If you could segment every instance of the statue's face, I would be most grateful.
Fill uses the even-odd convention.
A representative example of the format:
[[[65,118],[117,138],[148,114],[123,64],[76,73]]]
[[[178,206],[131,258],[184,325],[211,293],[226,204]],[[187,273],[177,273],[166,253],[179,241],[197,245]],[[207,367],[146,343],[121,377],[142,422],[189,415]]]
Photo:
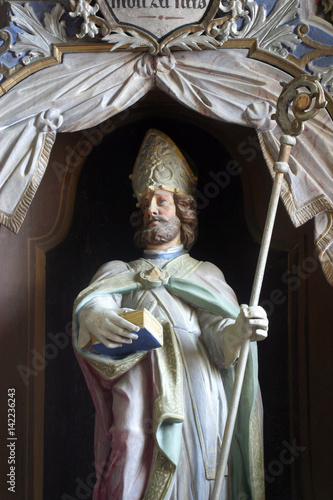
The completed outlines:
[[[144,218],[144,224],[145,228],[157,226],[161,222],[166,222],[172,217],[176,216],[176,207],[174,201],[173,193],[161,189],[153,191],[149,191],[145,194],[143,196],[140,203]]]
[[[159,248],[164,249],[180,244],[180,222],[176,214],[176,208],[173,193],[160,189],[153,191],[149,191],[142,196],[140,203],[143,214],[143,223],[144,227],[143,236],[143,241],[147,249]]]

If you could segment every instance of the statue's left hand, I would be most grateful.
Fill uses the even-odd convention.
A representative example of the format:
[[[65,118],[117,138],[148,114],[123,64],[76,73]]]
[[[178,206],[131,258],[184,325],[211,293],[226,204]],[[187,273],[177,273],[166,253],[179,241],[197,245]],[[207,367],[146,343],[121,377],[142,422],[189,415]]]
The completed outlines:
[[[253,341],[258,341],[263,340],[267,337],[268,329],[268,320],[266,312],[261,306],[249,306],[244,304],[240,306],[240,312],[236,319],[234,326],[234,334],[238,339],[240,343],[242,343],[249,338]]]

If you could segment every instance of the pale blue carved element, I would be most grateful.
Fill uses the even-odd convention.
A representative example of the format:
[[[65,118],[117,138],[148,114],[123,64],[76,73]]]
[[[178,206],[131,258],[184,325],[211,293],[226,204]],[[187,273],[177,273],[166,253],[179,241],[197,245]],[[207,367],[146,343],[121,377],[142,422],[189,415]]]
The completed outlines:
[[[19,34],[24,32],[10,21],[9,26],[8,26],[0,30],[0,44],[0,81],[7,76],[9,69],[16,67],[19,62],[20,58],[15,56],[12,52],[9,51],[9,48],[16,43]]]
[[[298,17],[299,11],[298,6],[299,0],[277,0],[268,15],[265,3],[258,5],[255,0],[246,0],[245,7],[249,14],[244,19],[243,26],[236,37],[245,38],[257,38],[259,48],[275,52],[281,56],[286,57],[290,51],[294,51],[296,46],[302,42],[294,32],[294,25],[285,24]]]
[[[312,73],[313,75],[317,76],[322,85],[326,87],[329,92],[333,95],[333,62],[329,65],[322,66],[313,62],[309,62],[311,63],[308,63],[308,68]],[[332,57],[326,59],[329,59],[332,61]],[[319,60],[319,62],[323,62],[321,61]]]
[[[216,17],[220,17],[227,12],[239,15],[224,23],[217,38],[207,37],[215,43],[208,44],[206,48],[215,49],[220,46],[229,38],[256,38],[259,49],[272,52],[281,57],[287,57],[289,53],[298,58],[314,49],[298,38],[296,31],[296,26],[305,21],[303,3],[296,0],[241,0],[237,1],[223,1]],[[9,76],[12,69],[52,55],[52,45],[58,43],[73,42],[74,29],[79,32],[84,19],[77,17],[73,20],[73,13],[66,12],[61,3],[33,1],[24,5],[9,1],[11,8],[11,21],[8,26],[0,31],[0,80]],[[304,69],[310,73],[317,74],[329,91],[332,92],[332,72],[331,63],[319,63],[315,60]],[[310,39],[328,46],[333,46],[333,36],[326,31],[310,25],[307,35]],[[187,41],[186,37],[181,41],[185,50],[197,50],[195,45],[187,47]],[[302,20],[298,14],[302,10]],[[81,28],[80,36],[84,35]],[[90,43],[88,35],[86,41]],[[199,41],[202,45],[202,36]],[[95,32],[90,35],[96,36]]]
[[[50,56],[52,53],[52,43],[62,43],[67,41],[67,37],[64,22],[60,20],[64,12],[63,7],[57,3],[53,8],[51,12],[44,12],[44,25],[39,21],[30,5],[27,3],[23,6],[16,4],[11,4],[11,10],[13,11],[12,22],[24,31],[18,35],[18,41],[9,49],[17,56],[27,53],[22,60],[23,64],[26,65],[37,59]]]

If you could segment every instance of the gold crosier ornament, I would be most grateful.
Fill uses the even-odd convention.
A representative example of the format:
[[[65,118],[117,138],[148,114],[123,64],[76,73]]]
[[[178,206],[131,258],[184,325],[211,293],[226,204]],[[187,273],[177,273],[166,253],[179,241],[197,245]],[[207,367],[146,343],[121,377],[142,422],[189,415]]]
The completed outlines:
[[[174,142],[165,134],[155,129],[149,129],[145,136],[139,152],[134,166],[133,173],[129,176],[132,181],[134,196],[140,201],[142,195],[148,191],[153,191],[157,189],[161,189],[176,193],[194,195],[196,186],[197,178],[192,171],[183,155]]]

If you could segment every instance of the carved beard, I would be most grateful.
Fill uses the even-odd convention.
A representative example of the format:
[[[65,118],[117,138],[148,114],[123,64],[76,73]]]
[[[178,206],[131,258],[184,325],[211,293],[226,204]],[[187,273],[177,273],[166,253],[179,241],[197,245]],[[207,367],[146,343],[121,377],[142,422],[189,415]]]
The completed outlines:
[[[174,216],[168,219],[162,216],[153,216],[153,221],[158,220],[159,224],[150,228],[148,227],[144,228],[142,232],[142,242],[144,246],[151,245],[157,245],[171,241],[176,238],[180,231],[181,223],[178,217]]]

